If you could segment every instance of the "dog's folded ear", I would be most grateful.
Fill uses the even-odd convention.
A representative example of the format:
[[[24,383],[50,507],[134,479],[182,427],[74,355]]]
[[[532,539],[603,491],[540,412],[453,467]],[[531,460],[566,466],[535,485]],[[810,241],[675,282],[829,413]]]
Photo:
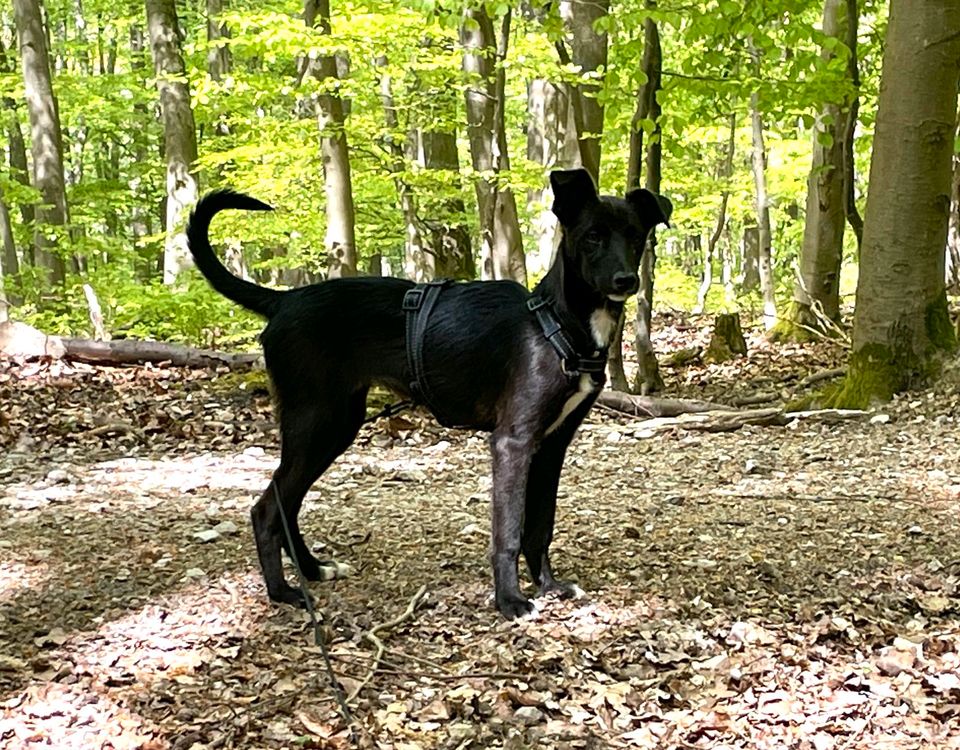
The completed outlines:
[[[553,211],[562,226],[572,226],[583,209],[597,202],[598,198],[597,189],[591,176],[584,168],[568,170],[556,170],[551,172],[550,180],[554,196]]]
[[[669,220],[673,210],[673,205],[668,198],[653,193],[645,189],[636,189],[626,194],[626,199],[636,210],[644,226],[651,228],[659,224],[663,224],[669,227]]]

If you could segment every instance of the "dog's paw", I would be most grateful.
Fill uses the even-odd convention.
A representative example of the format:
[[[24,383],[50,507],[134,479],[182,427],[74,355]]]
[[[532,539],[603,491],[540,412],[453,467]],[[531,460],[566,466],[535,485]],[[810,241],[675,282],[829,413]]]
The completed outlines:
[[[580,587],[574,583],[566,581],[551,580],[543,584],[538,591],[538,597],[544,596],[550,594],[554,594],[561,599],[579,599],[585,596],[585,592]]]
[[[306,603],[304,598],[304,594],[299,588],[295,588],[284,583],[283,585],[268,590],[268,595],[271,601],[282,604],[292,605],[302,609],[306,609]]]
[[[351,565],[330,560],[332,561],[323,561],[320,566],[318,578],[312,580],[328,581],[346,578],[352,575],[353,571]]]
[[[536,608],[533,602],[520,594],[508,594],[500,595],[498,594],[496,598],[496,605],[497,609],[506,619],[511,620],[533,613]]]

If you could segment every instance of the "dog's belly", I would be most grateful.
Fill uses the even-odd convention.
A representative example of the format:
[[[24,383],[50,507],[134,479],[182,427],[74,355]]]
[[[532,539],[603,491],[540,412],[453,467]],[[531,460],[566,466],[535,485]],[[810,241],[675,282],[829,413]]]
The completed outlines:
[[[581,374],[578,386],[578,390],[566,400],[559,416],[546,430],[545,435],[549,435],[555,430],[588,398],[597,391],[597,387],[592,378],[586,374]]]

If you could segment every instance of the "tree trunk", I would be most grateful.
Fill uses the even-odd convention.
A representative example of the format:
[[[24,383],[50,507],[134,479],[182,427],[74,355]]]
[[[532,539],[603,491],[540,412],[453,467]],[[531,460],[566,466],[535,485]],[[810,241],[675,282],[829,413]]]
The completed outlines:
[[[19,269],[9,210],[0,193],[0,238],[3,244],[3,251],[0,255],[0,322],[8,321],[8,307],[16,301],[6,287],[8,280],[16,277]]]
[[[948,232],[945,261],[946,261],[945,278],[947,289],[954,294],[960,293],[960,156],[954,153],[952,161],[952,173],[950,211],[948,223]],[[960,121],[958,121],[956,136],[960,140]]]
[[[30,187],[30,176],[25,143],[22,132],[18,112],[18,103],[13,97],[4,96],[0,101],[4,115],[4,127],[7,137],[7,146],[11,177],[21,185]],[[16,67],[11,52],[0,43],[0,73],[15,73]],[[35,213],[33,204],[25,202],[18,205],[22,223],[28,226],[33,223]],[[25,261],[33,262],[33,248],[29,245],[23,249]]]
[[[748,225],[743,228],[742,251],[742,262],[739,286],[742,291],[749,291],[755,289],[759,286],[759,228],[755,225]]]
[[[230,37],[228,26],[220,20],[223,9],[223,0],[206,0],[207,20],[207,39],[208,43],[207,62],[207,69],[210,76],[214,81],[220,81],[231,71],[231,59],[229,46],[219,41]]]
[[[735,152],[736,134],[736,113],[731,113],[730,118],[730,131],[725,156],[720,168],[720,175],[724,180],[725,187],[721,194],[721,201],[718,213],[717,221],[714,231],[709,239],[703,254],[703,276],[698,292],[697,303],[693,311],[694,314],[703,314],[706,304],[706,298],[713,280],[713,271],[712,266],[715,255],[715,249],[726,225],[726,213],[730,195],[729,180],[733,173],[733,161]]]
[[[471,280],[476,278],[476,267],[466,220],[466,209],[461,193],[461,175],[456,133],[452,131],[439,131],[429,132],[419,131],[418,136],[423,167],[441,175],[442,187],[439,200],[433,203],[431,213],[422,217],[427,234],[430,249],[434,259],[436,273],[439,277]]]
[[[846,45],[849,51],[848,64],[848,73],[854,92],[847,106],[842,148],[843,158],[843,172],[845,204],[845,216],[853,231],[857,241],[858,258],[862,246],[863,234],[863,220],[857,207],[855,185],[855,156],[854,143],[859,110],[859,95],[860,79],[858,61],[858,33],[859,13],[857,0],[846,0]]]
[[[580,2],[576,0],[564,0],[560,5],[560,13],[571,36],[571,62],[580,69],[581,76],[591,75],[590,82],[580,82],[575,88],[574,114],[579,142],[581,165],[591,174],[595,183],[599,185],[601,153],[601,136],[603,129],[603,116],[604,108],[598,97],[603,84],[595,78],[601,69],[605,70],[607,63],[608,45],[606,32],[597,32],[595,25],[598,20],[607,16],[609,11],[609,0],[596,0],[592,2]]]
[[[628,191],[639,187],[644,157],[644,131],[641,123],[649,118],[657,123],[655,135],[659,135],[660,106],[656,96],[661,84],[662,53],[656,23],[648,17],[644,22],[644,45],[641,65],[647,81],[638,88],[629,144],[626,186]],[[650,340],[654,273],[656,257],[655,246],[655,234],[651,232],[649,245],[645,248],[640,267],[640,287],[635,332],[639,368],[635,387],[652,391],[661,389],[663,384]],[[627,392],[630,388],[624,371],[622,344],[625,319],[624,315],[618,323],[611,341],[608,368],[611,388]],[[647,167],[647,188],[659,193],[660,185],[660,144],[651,142],[646,153]],[[647,9],[654,7],[652,0],[647,0]]]
[[[185,67],[181,51],[179,29],[174,0],[146,0],[148,30],[156,75],[164,126],[164,150],[166,161],[166,200],[165,223],[166,235],[163,262],[163,283],[169,285],[175,283],[180,272],[191,264],[184,227],[187,213],[198,199],[198,180],[194,165],[197,158],[196,130]]]
[[[834,405],[867,405],[875,399],[889,399],[894,393],[923,382],[936,374],[940,353],[956,349],[956,338],[949,318],[944,287],[944,249],[947,233],[960,63],[960,5],[954,0],[930,0],[921,12],[906,0],[891,0],[866,207],[852,346],[847,377],[833,399]]]
[[[839,286],[845,219],[844,141],[848,123],[838,104],[825,104],[814,129],[812,165],[808,176],[804,232],[799,265],[799,274],[790,311],[770,332],[773,340],[807,339],[807,329],[822,331],[829,329],[824,320],[839,321]],[[823,32],[828,39],[838,40],[843,32],[840,15],[846,0],[825,0],[823,10]],[[821,58],[826,63],[834,57],[835,46],[821,48]]]
[[[424,247],[423,234],[417,211],[416,199],[410,185],[404,177],[406,166],[400,126],[392,89],[392,79],[386,69],[389,59],[384,55],[376,57],[375,64],[380,71],[379,76],[380,98],[384,113],[385,130],[383,138],[385,148],[392,156],[391,169],[393,173],[404,224],[404,273],[408,279],[418,282],[430,281],[436,277],[435,256]]]
[[[767,160],[764,139],[762,114],[760,110],[758,93],[754,92],[751,97],[752,147],[752,170],[754,178],[757,220],[759,231],[759,243],[758,266],[763,304],[763,320],[765,329],[770,330],[777,322],[774,279],[773,273],[771,224],[766,179],[766,164]]]
[[[558,84],[540,78],[529,81],[527,88],[528,111],[527,134],[527,159],[543,166],[545,170],[574,168],[580,165],[579,146],[570,98],[570,88],[565,84]],[[550,205],[550,192],[545,183],[528,191],[527,200],[537,241],[537,251],[527,258],[528,269],[535,274],[541,274],[550,267],[559,239],[559,227]]]
[[[459,33],[463,50],[463,69],[467,77],[467,86],[465,91],[468,131],[473,168],[480,175],[476,184],[477,200],[480,217],[481,257],[481,278],[511,279],[526,285],[526,270],[515,200],[512,190],[499,184],[501,173],[509,171],[509,159],[504,124],[505,71],[503,66],[509,34],[510,11],[502,18],[499,44],[495,38],[492,20],[483,8],[467,11]]]
[[[355,234],[355,212],[343,102],[338,92],[337,62],[335,56],[322,56],[308,62],[309,72],[324,84],[326,90],[317,97],[317,117],[321,138],[321,152],[323,164],[327,222],[325,244],[328,257],[328,278],[355,276],[357,272],[357,254]],[[305,22],[308,27],[317,27],[324,36],[331,34],[330,11],[330,0],[305,0]]]
[[[641,260],[640,269],[640,283],[635,324],[635,348],[637,359],[637,368],[633,391],[645,395],[662,390],[664,385],[659,369],[651,338],[654,283],[657,241],[656,229],[651,229]],[[661,188],[661,158],[662,154],[660,121],[661,109],[657,96],[661,87],[662,53],[658,28],[653,19],[649,17],[644,20],[644,50],[642,63],[647,80],[639,97],[647,100],[643,115],[655,122],[655,129],[647,145],[645,188],[658,195]],[[628,174],[628,190],[633,187]],[[647,2],[647,7],[651,9],[655,3]]]
[[[57,239],[51,239],[49,235],[61,232],[69,220],[64,179],[62,135],[57,101],[52,87],[46,35],[42,23],[39,0],[14,0],[14,9],[22,61],[22,68],[31,129],[31,149],[33,160],[34,187],[41,193],[43,203],[34,214],[38,225],[34,240],[36,263],[49,269],[53,283],[63,283],[66,275],[66,264],[57,249]],[[56,227],[52,233],[49,227]]]

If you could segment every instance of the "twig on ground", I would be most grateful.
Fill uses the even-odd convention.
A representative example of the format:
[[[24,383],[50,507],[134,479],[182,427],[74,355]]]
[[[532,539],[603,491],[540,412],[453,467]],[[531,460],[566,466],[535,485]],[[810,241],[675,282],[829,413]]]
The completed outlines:
[[[843,376],[846,372],[846,368],[835,368],[812,373],[801,379],[797,386],[803,388],[823,380],[832,379]]]
[[[383,631],[391,629],[411,618],[426,594],[427,588],[424,584],[412,597],[403,613],[393,619],[377,625],[367,632],[363,634],[362,639],[367,640],[375,646],[376,650],[372,664],[363,680],[357,685],[347,698],[347,702],[353,701],[371,680],[380,667],[380,662],[385,651],[385,647],[381,639],[377,637],[377,633]]]
[[[129,433],[143,439],[145,436],[142,430],[132,424],[124,422],[112,422],[92,428],[83,432],[82,435],[92,437],[113,433]]]

